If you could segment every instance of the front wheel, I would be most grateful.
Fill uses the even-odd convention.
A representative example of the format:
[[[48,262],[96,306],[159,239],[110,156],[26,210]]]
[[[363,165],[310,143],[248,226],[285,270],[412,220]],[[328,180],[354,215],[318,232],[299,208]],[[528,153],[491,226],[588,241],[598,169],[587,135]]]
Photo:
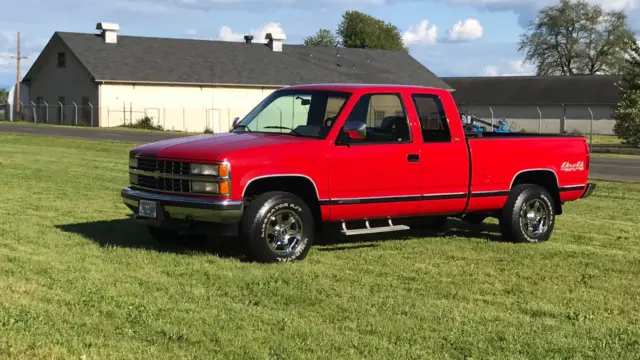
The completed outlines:
[[[512,190],[500,216],[499,222],[502,235],[507,240],[518,242],[538,243],[546,241],[550,238],[554,228],[555,222],[555,212],[554,202],[552,197],[547,190],[537,185],[526,184],[515,186]]]
[[[268,263],[302,260],[306,257],[314,241],[315,225],[312,213],[308,205],[296,195],[284,192],[269,192],[259,195],[249,203],[241,223],[241,234],[249,248],[249,254],[251,258],[259,262]]]

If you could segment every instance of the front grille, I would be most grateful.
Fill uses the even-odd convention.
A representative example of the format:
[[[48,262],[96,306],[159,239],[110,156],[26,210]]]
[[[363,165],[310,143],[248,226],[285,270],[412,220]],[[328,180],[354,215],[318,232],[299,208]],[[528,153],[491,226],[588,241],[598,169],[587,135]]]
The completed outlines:
[[[161,191],[179,192],[190,193],[190,181],[186,180],[165,178],[157,178],[149,176],[138,175],[138,181],[137,185],[142,187],[156,190]]]
[[[186,162],[154,159],[152,158],[138,158],[138,165],[137,169],[144,171],[156,172],[160,172],[165,174],[182,175],[190,175],[190,164]]]

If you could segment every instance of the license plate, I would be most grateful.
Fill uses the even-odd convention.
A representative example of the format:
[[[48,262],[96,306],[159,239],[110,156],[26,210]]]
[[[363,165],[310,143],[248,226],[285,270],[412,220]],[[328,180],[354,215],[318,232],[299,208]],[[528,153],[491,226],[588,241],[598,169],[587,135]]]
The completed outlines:
[[[141,200],[139,202],[139,210],[138,215],[142,217],[155,218],[156,218],[156,202],[153,201]]]

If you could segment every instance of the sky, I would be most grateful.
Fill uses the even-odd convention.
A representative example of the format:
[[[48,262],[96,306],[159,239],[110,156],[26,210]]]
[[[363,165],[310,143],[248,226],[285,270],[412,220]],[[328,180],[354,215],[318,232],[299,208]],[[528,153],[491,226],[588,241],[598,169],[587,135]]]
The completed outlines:
[[[405,44],[409,47],[411,55],[439,76],[485,76],[530,75],[535,71],[532,65],[523,63],[523,54],[518,51],[517,40],[541,7],[557,3],[557,0],[110,0],[0,0],[0,8],[5,15],[0,18],[0,87],[15,83],[16,73],[15,59],[17,31],[21,31],[23,64],[21,72],[23,76],[55,31],[98,33],[95,27],[97,22],[110,22],[120,24],[120,35],[127,35],[236,41],[243,41],[244,34],[253,34],[258,42],[268,32],[283,32],[286,36],[285,44],[303,43],[304,37],[312,35],[321,27],[335,31],[345,10],[358,10],[394,24],[401,29]],[[587,0],[600,4],[606,9],[622,9],[627,12],[632,29],[640,29],[640,0]],[[5,11],[10,11],[17,16],[7,16]]]

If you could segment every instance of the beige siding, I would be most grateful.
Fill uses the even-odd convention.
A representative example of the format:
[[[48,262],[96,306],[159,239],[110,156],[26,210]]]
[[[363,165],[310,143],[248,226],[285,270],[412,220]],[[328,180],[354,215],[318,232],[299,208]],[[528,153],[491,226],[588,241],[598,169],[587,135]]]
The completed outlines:
[[[29,85],[29,97],[32,102],[37,103],[40,96],[43,101],[30,115],[30,119],[35,116],[38,122],[46,122],[56,124],[75,124],[77,114],[77,123],[91,124],[91,106],[82,107],[82,97],[88,97],[89,103],[95,107],[93,114],[93,122],[97,125],[98,88],[89,74],[77,59],[73,56],[66,46],[57,40],[53,40],[49,49],[42,56],[39,71]],[[64,52],[66,56],[66,68],[58,68],[58,52]],[[65,97],[65,103],[61,113],[58,103],[58,97]],[[46,101],[48,106],[43,105]]]
[[[152,117],[154,122],[167,130],[173,130],[195,132],[201,132],[208,128],[217,133],[229,131],[233,117],[243,117],[254,107],[276,89],[262,88],[237,88],[229,87],[152,85],[104,84],[100,85],[101,119],[100,126],[105,127],[117,126],[137,120],[145,116]]]

